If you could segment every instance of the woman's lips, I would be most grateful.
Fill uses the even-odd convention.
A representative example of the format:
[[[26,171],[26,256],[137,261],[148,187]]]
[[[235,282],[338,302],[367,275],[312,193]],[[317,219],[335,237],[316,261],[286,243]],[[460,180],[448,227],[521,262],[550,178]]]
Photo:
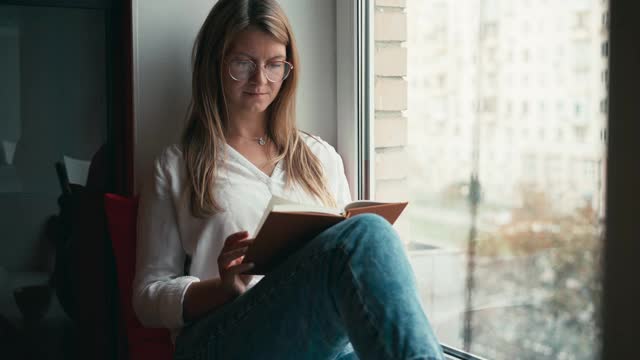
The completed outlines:
[[[267,95],[267,93],[257,92],[246,92],[244,93],[250,96],[260,96]]]

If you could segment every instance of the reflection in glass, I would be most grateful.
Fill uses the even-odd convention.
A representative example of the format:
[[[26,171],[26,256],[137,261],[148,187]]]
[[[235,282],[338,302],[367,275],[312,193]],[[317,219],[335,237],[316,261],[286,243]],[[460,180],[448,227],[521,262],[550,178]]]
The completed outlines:
[[[30,271],[46,271],[51,264],[46,254],[52,244],[44,233],[47,219],[58,212],[57,198],[61,193],[54,165],[58,161],[73,159],[86,163],[107,139],[107,99],[105,14],[100,10],[49,7],[1,5],[0,10],[0,109],[0,226],[2,246],[5,251],[0,252],[0,266],[11,272]]]

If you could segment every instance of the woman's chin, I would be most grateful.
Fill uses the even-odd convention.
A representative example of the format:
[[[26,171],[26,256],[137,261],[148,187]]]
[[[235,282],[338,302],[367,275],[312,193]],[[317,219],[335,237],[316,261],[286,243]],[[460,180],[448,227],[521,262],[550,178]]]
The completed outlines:
[[[244,112],[251,113],[261,113],[265,111],[268,107],[270,103],[264,102],[248,102],[250,103],[245,103],[243,107]]]

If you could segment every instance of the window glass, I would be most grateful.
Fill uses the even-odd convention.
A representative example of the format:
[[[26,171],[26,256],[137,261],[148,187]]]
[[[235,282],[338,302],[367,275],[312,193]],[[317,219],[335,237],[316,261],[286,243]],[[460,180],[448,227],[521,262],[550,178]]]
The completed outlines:
[[[85,185],[90,159],[107,140],[107,94],[105,12],[101,10],[52,7],[0,5],[0,133],[0,231],[3,251],[0,252],[0,270],[11,273],[34,272],[46,273],[52,266],[52,248],[58,239],[52,237],[51,226],[47,227],[49,218],[59,212],[57,200],[62,191],[57,178],[55,162],[65,163],[70,183]]]
[[[601,243],[604,216],[606,95],[608,32],[601,19],[607,19],[607,1],[411,0],[396,2],[375,2],[374,77],[372,133],[375,161],[372,180],[373,198],[386,201],[409,200],[410,204],[395,226],[404,242],[416,275],[423,304],[441,342],[490,359],[593,359],[599,352],[599,315]]]

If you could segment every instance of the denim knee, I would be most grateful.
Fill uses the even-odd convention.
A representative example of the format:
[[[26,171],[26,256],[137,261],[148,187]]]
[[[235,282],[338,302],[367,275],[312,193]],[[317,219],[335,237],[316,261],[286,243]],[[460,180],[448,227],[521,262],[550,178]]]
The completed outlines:
[[[352,241],[362,245],[381,246],[383,247],[396,245],[395,242],[399,243],[398,234],[389,222],[381,216],[376,214],[366,213],[368,214],[359,214],[347,220],[352,234],[357,236],[348,236],[341,240],[346,241]],[[342,244],[346,245],[350,244]]]
[[[369,213],[360,214],[352,217],[350,220],[357,224],[362,226],[385,227],[391,226],[387,220],[381,216],[377,214]]]

